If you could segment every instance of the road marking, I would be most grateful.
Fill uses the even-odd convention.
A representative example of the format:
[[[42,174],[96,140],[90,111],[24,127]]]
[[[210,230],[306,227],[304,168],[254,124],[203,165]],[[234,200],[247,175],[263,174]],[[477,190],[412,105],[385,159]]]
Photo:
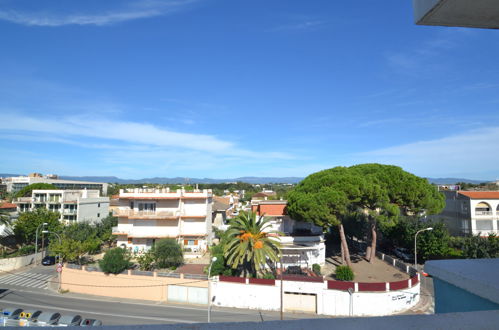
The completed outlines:
[[[201,322],[177,319],[163,318],[144,316],[135,316],[119,314],[105,313],[100,312],[86,311],[79,309],[72,309],[68,308],[60,307],[49,306],[50,310],[61,310],[65,311],[74,312],[78,314],[90,314],[106,316],[126,318],[139,319],[152,320],[172,322],[181,323],[188,323],[192,324],[197,323],[203,323]],[[2,299],[0,302],[3,303],[9,303],[17,305],[27,306],[36,308],[45,309],[48,307],[47,305],[40,305],[7,300]]]
[[[39,288],[42,289],[48,289],[48,280],[53,276],[49,274],[31,273],[18,273],[16,274],[11,274],[0,277],[0,284],[5,284],[18,286]]]

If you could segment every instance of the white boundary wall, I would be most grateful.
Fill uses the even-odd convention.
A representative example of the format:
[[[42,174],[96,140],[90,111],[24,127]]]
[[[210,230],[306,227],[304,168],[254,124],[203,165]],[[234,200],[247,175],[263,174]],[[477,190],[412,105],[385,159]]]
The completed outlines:
[[[15,270],[26,266],[31,264],[35,262],[35,254],[30,255],[11,258],[0,259],[0,271],[4,271],[3,272]],[[37,254],[37,258],[40,262],[41,261],[43,252],[38,252]]]
[[[275,285],[266,285],[248,284],[211,280],[212,294],[215,298],[213,302],[214,306],[263,310],[280,311],[280,281],[276,280]],[[409,309],[418,303],[420,296],[420,286],[419,282],[412,287],[396,291],[378,292],[352,292],[352,316],[378,316],[389,315]],[[316,304],[317,314],[336,316],[350,316],[350,294],[346,291],[327,289],[327,282],[301,282],[284,280],[284,292],[289,292],[305,294],[316,294],[317,298]]]

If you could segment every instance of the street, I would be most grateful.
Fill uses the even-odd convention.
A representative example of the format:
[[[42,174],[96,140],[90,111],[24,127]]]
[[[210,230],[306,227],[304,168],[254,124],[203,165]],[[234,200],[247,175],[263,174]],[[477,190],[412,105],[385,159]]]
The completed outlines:
[[[44,287],[27,286],[26,284],[42,282],[30,279],[35,274],[56,274],[53,266],[45,267],[39,266],[14,273],[0,274],[0,308],[15,307],[26,309],[37,309],[45,311],[57,311],[63,314],[79,314],[84,318],[93,318],[101,320],[104,325],[158,324],[173,323],[190,323],[207,322],[207,311],[206,307],[189,306],[140,301],[133,301],[121,299],[80,295],[71,293],[61,294],[52,291]],[[254,321],[259,322],[280,319],[280,314],[276,312],[261,312],[254,310],[242,310],[213,308],[211,315],[212,322]],[[318,318],[318,315],[285,313],[284,319]],[[14,278],[25,279],[12,284],[4,283],[6,278]]]

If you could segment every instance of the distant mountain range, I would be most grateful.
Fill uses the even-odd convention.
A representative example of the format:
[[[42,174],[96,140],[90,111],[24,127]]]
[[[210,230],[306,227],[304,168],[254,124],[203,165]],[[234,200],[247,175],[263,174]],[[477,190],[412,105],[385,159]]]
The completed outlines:
[[[229,179],[192,178],[180,177],[170,178],[160,177],[137,179],[123,179],[113,176],[59,176],[60,179],[71,180],[97,182],[103,182],[125,184],[138,184],[143,183],[166,184],[210,184],[234,182],[243,182],[253,184],[266,184],[275,183],[294,184],[299,182],[304,178],[298,177],[241,177]],[[428,178],[429,182],[435,184],[454,184],[458,182],[477,184],[484,182],[490,182],[493,180],[473,180],[461,178]],[[19,176],[19,174],[6,174],[0,173],[0,177],[8,177]]]
[[[123,179],[113,176],[59,176],[60,179],[82,181],[99,182],[103,182],[125,184],[153,183],[158,184],[194,184],[198,183],[207,184],[225,183],[232,182],[244,182],[252,184],[258,184],[281,183],[288,184],[297,183],[304,178],[298,177],[243,177],[227,179],[196,178],[180,177],[168,178],[160,177],[137,179]],[[0,173],[0,177],[10,177],[19,176],[19,174],[6,174]]]

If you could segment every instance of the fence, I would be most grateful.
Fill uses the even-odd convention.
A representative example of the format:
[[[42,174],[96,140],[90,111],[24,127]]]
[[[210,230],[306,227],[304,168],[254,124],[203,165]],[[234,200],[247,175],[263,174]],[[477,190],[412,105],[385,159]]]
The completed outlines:
[[[173,285],[180,287],[194,287],[207,289],[208,283],[205,275],[153,272],[134,270],[127,270],[120,274],[106,274],[95,267],[76,266],[72,265],[66,265],[61,273],[61,289],[78,293],[122,298],[137,299],[160,301],[168,301],[169,293],[169,287]],[[195,303],[203,300],[202,290],[189,289],[189,300],[185,303]],[[178,293],[182,290],[177,288]]]
[[[390,256],[380,252],[376,252],[376,256],[380,259],[391,265],[395,267],[401,271],[409,274],[410,277],[415,277],[418,273],[418,271],[413,267],[401,261]]]
[[[338,316],[354,315],[358,316],[377,315],[388,315],[408,309],[415,305],[419,300],[419,280],[417,276],[410,279],[400,281],[368,283],[327,280],[321,277],[312,277],[286,276],[276,279],[252,279],[237,277],[219,276],[212,283],[212,293],[215,305],[227,307],[277,311],[281,309],[281,301],[285,311],[294,311],[307,312],[325,315]]]
[[[43,256],[44,252],[37,252],[36,256],[33,254],[11,258],[6,258],[0,259],[0,271],[12,271],[26,266],[32,264],[37,260],[40,262]]]

